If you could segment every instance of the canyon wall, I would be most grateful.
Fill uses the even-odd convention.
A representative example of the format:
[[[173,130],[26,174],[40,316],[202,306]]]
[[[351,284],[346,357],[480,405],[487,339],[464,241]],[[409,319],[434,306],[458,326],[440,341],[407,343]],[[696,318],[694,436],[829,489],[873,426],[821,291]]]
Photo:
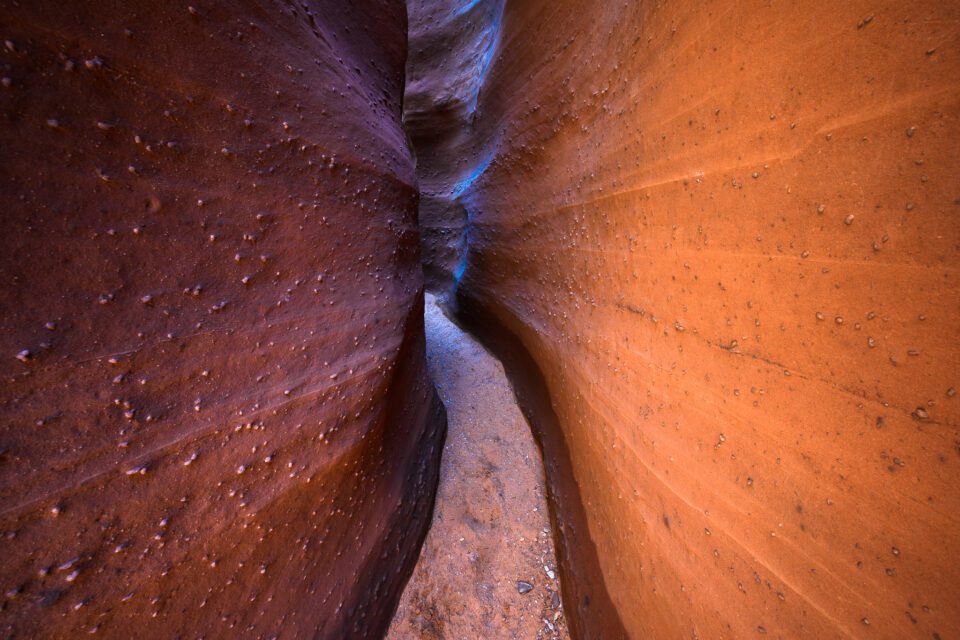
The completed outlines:
[[[407,14],[401,0],[316,0],[294,3],[271,0],[238,0],[229,2],[1,2],[0,189],[4,207],[0,240],[0,374],[0,531],[2,537],[0,629],[5,637],[285,637],[364,638],[382,636],[428,524],[445,418],[425,371],[414,168],[401,125]]]
[[[465,268],[468,212],[459,198],[485,168],[475,149],[477,138],[474,127],[481,90],[498,48],[504,0],[409,0],[409,56],[407,61],[403,121],[417,159],[416,171],[421,194],[419,209],[424,272],[427,285],[434,291],[448,293]]]
[[[541,441],[553,490],[568,618],[576,637],[809,638],[951,638],[960,628],[958,534],[960,445],[957,379],[960,331],[958,150],[960,94],[959,4],[937,0],[830,3],[751,0],[649,2],[507,1],[496,24],[497,43],[467,124],[417,155],[447,172],[434,178],[461,214],[465,252],[454,259],[446,245],[434,248],[432,269],[456,284],[455,302],[463,318],[502,354]],[[434,14],[422,32],[465,29],[447,15]],[[412,6],[474,7],[495,2],[422,2]],[[425,207],[424,226],[451,225]]]

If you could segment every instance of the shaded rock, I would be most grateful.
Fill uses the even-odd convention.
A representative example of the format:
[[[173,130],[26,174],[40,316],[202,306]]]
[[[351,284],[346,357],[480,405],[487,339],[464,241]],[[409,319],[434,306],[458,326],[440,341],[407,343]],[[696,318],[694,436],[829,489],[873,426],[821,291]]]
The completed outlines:
[[[6,2],[0,8],[5,49],[0,51],[3,230],[0,237],[0,342],[2,348],[0,410],[0,531],[4,536],[0,584],[25,586],[0,612],[3,637],[130,637],[258,637],[381,638],[428,521],[438,464],[443,412],[425,372],[414,167],[401,126],[406,11],[401,0],[275,2],[254,3]],[[80,557],[72,571],[48,570]]]

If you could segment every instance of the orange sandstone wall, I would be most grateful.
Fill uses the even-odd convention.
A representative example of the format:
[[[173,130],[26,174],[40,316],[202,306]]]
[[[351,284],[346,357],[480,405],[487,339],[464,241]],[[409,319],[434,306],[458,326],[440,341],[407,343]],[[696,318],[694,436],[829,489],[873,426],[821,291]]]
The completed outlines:
[[[955,2],[650,2],[506,1],[497,52],[479,98],[470,148],[475,176],[451,189],[467,213],[465,270],[456,289],[459,305],[521,375],[520,390],[542,387],[551,402],[538,408],[533,393],[524,401],[539,425],[554,491],[565,557],[565,601],[579,637],[804,638],[957,638],[959,626],[960,399],[956,398],[960,330],[958,142],[960,138],[960,6]]]
[[[2,537],[0,628],[4,637],[118,637],[367,638],[382,634],[416,554],[432,501],[444,416],[425,373],[415,177],[400,119],[407,22],[403,3],[395,0],[207,1],[192,2],[0,2],[0,118],[2,221],[0,240],[0,533]]]

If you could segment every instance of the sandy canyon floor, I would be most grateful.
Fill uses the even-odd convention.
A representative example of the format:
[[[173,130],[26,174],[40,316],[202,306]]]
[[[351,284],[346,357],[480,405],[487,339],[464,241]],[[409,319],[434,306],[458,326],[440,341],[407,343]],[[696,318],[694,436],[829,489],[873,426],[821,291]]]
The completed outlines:
[[[427,294],[425,314],[428,368],[448,412],[448,436],[443,452],[439,487],[432,525],[414,572],[406,588],[388,634],[387,639],[499,639],[568,638],[559,595],[560,586],[548,514],[542,460],[527,423],[520,410],[500,362],[445,316],[433,295]]]

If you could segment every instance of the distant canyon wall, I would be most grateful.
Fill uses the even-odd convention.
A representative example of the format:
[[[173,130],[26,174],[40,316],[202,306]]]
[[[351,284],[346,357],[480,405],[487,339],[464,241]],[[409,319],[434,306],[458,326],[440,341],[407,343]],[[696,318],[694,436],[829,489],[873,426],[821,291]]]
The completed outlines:
[[[2,542],[0,629],[5,637],[118,637],[373,638],[381,635],[416,556],[432,503],[444,416],[425,371],[414,166],[401,125],[407,14],[401,0],[230,1],[226,2],[0,2],[0,115],[2,217],[0,285],[0,531]]]
[[[955,2],[591,2],[545,0],[453,3],[421,0],[422,33],[477,29],[448,17],[459,6],[484,9],[497,44],[474,105],[461,99],[455,135],[416,149],[446,196],[443,211],[462,210],[462,253],[454,255],[444,238],[423,236],[441,286],[454,287],[461,315],[503,355],[543,442],[560,532],[567,611],[578,637],[805,638],[950,638],[960,627],[959,583],[960,405],[956,395],[960,333],[958,141],[960,137],[960,6]],[[451,226],[450,221],[423,208],[424,226]]]
[[[409,54],[407,62],[403,121],[417,159],[416,171],[421,192],[419,207],[424,270],[427,285],[438,292],[448,292],[465,267],[469,211],[460,198],[485,169],[483,150],[477,148],[478,138],[475,125],[481,91],[499,49],[504,0],[408,0],[409,18]]]

